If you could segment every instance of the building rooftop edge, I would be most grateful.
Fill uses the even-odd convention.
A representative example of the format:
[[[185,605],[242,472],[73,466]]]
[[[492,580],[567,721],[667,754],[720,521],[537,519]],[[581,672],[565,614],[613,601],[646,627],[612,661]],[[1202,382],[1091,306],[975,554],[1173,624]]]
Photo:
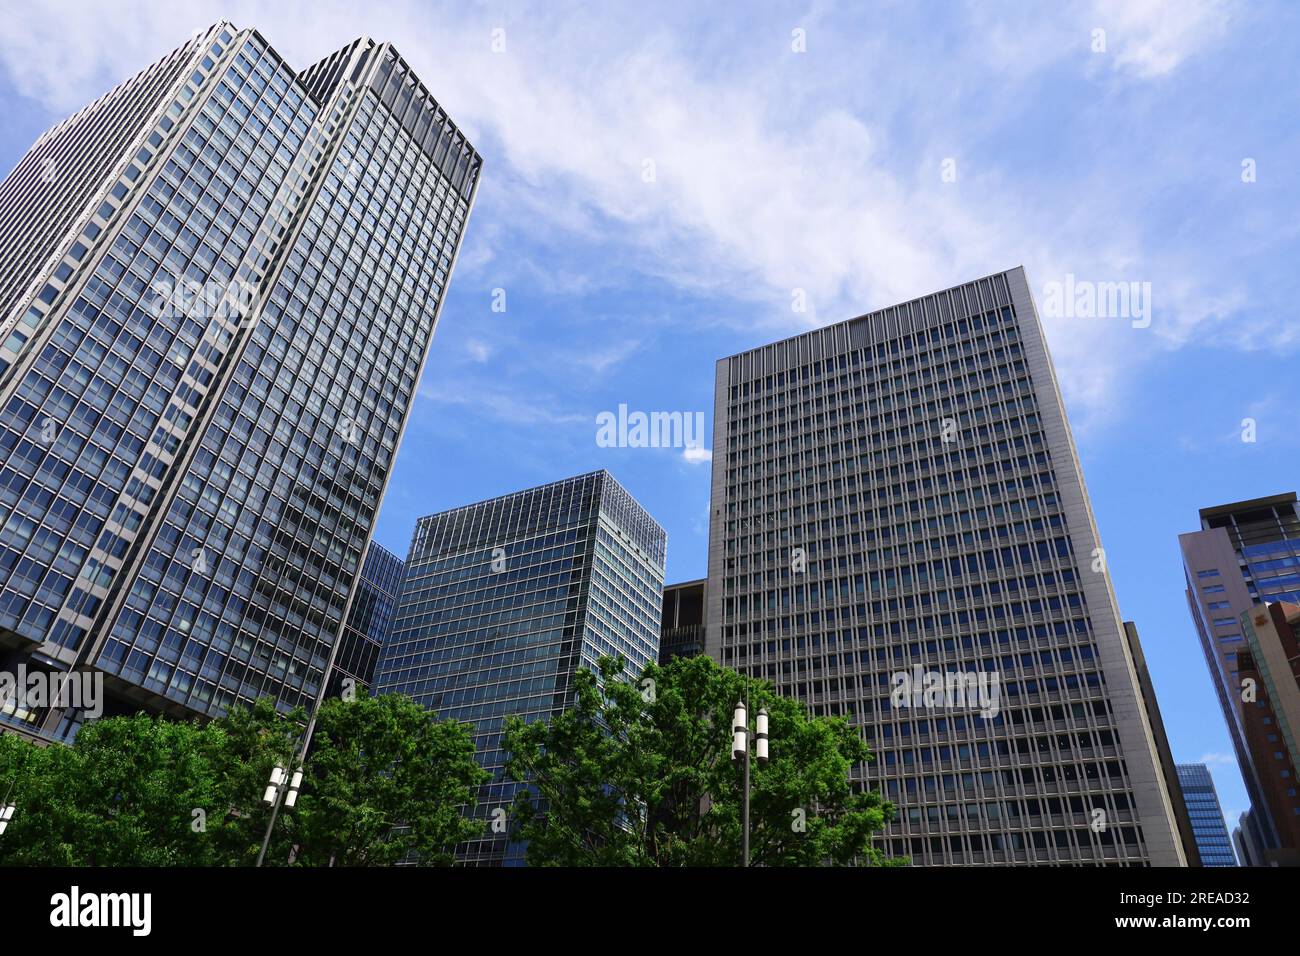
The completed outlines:
[[[891,309],[918,302],[936,295],[999,276],[1007,275],[1018,270],[1024,271],[1023,263],[1012,267],[972,278],[953,285],[947,286],[888,305],[848,318],[814,326],[800,332],[733,353],[719,358],[716,362],[720,363],[776,345],[798,339],[808,335],[873,317]]]
[[[1245,500],[1199,509],[1199,518],[1204,519],[1222,516],[1236,512],[1278,504],[1294,503],[1297,499],[1297,493],[1293,491],[1280,494]]]

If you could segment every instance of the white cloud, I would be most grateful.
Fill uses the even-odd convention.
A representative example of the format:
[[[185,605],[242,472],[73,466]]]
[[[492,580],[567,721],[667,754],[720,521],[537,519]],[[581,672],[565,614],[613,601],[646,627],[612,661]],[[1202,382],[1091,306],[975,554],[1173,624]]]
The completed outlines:
[[[1107,30],[1108,45],[1113,43],[1116,69],[1130,71],[1139,77],[1148,78],[1167,75],[1188,58],[1204,49],[1226,33],[1237,4],[1228,0],[1097,0],[1095,14],[1098,25]]]
[[[473,416],[497,421],[513,426],[528,426],[535,425],[560,426],[591,422],[591,416],[556,411],[557,403],[550,399],[533,396],[521,396],[515,393],[486,387],[479,382],[455,386],[421,386],[417,398],[436,403],[464,408]]]
[[[610,370],[635,354],[642,346],[641,341],[636,339],[615,340],[613,344],[603,347],[593,347],[590,342],[584,341],[581,348],[565,353],[562,359],[593,373],[600,374]]]
[[[689,464],[696,465],[712,462],[712,451],[699,446],[691,446],[684,449],[682,456],[683,460]]]
[[[1208,752],[1201,755],[1196,762],[1205,764],[1208,766],[1228,766],[1237,767],[1237,761],[1234,755],[1228,753],[1218,752]]]
[[[519,283],[575,296],[618,278],[628,268],[742,303],[747,322],[771,337],[849,317],[1024,262],[1035,283],[1063,273],[1153,281],[1158,313],[1151,330],[1046,322],[1075,425],[1123,405],[1117,399],[1149,352],[1178,347],[1207,334],[1268,340],[1277,325],[1264,318],[1249,332],[1225,324],[1243,297],[1228,284],[1206,276],[1202,255],[1139,232],[1148,184],[1124,162],[1033,184],[1003,172],[980,149],[1036,74],[1063,67],[1088,72],[1088,27],[1106,27],[1118,81],[1166,77],[1226,32],[1235,8],[1227,2],[1165,4],[1102,0],[1092,7],[1041,10],[1030,22],[1012,6],[995,18],[982,3],[964,11],[972,27],[927,63],[872,28],[851,46],[831,25],[810,17],[809,54],[788,54],[789,25],[749,24],[706,52],[726,57],[725,67],[699,52],[711,26],[686,7],[652,11],[544,8],[505,14],[401,2],[362,8],[339,1],[269,4],[180,1],[161,6],[122,0],[92,18],[78,5],[32,2],[0,18],[0,60],[22,92],[59,111],[75,108],[175,45],[195,27],[223,16],[258,29],[300,69],[361,34],[392,40],[486,156],[483,184],[461,271],[488,288],[510,282],[511,297],[526,293]],[[608,249],[608,260],[580,273],[554,274],[496,255],[496,246],[520,237],[561,247],[582,240]],[[974,89],[980,82],[1017,84],[988,109],[974,109],[941,75],[958,70]],[[625,345],[587,353],[597,372],[625,358]],[[951,154],[958,159],[959,181],[941,183],[938,162]],[[491,29],[506,27],[506,52],[490,51]],[[807,293],[807,313],[790,310],[795,288]],[[641,177],[646,159],[655,161],[655,182]]]

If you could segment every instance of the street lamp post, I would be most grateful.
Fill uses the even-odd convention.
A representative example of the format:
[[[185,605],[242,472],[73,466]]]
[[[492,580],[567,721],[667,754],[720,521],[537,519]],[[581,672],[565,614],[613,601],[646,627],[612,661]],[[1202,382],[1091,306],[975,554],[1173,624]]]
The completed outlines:
[[[733,737],[732,760],[743,760],[742,831],[742,867],[750,866],[750,748],[749,744],[750,732],[748,718],[749,709],[748,705],[749,689],[746,683],[744,700],[738,701],[733,717]],[[754,755],[762,764],[768,760],[768,711],[763,707],[757,714]]]
[[[27,756],[25,752],[15,771],[14,776],[11,780],[4,799],[0,804],[0,836],[4,833],[13,818],[17,808],[15,803],[11,802],[11,798],[26,760]]]
[[[293,809],[296,803],[303,775],[302,762],[306,756],[307,744],[315,724],[314,712],[306,732],[295,751],[291,765],[298,767],[290,778],[285,768],[277,764],[272,769],[263,799],[272,809],[255,867],[262,867],[281,808]]]

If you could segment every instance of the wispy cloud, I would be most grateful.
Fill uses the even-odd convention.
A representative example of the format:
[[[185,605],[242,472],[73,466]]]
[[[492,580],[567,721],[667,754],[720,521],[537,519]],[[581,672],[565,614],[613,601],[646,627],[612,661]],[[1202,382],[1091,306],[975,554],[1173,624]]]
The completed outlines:
[[[1196,762],[1205,764],[1210,767],[1219,766],[1228,766],[1237,767],[1237,762],[1235,756],[1229,753],[1217,752],[1208,752],[1201,755]]]
[[[1107,30],[1107,39],[1115,44],[1115,69],[1129,71],[1139,77],[1148,78],[1169,74],[1188,58],[1210,46],[1226,33],[1239,4],[1233,0],[1208,0],[1198,3],[1182,3],[1175,0],[1098,0],[1095,9],[1097,27]]]
[[[1049,336],[1076,426],[1123,408],[1122,396],[1151,355],[1211,338],[1229,348],[1300,346],[1297,328],[1256,305],[1235,270],[1208,251],[1200,235],[1156,227],[1170,212],[1166,193],[1186,180],[1200,141],[1156,135],[1151,125],[1175,81],[1219,47],[1245,13],[1227,0],[1168,3],[1111,0],[1037,8],[981,3],[955,8],[938,30],[923,11],[898,3],[884,19],[819,6],[803,17],[763,10],[741,25],[716,23],[694,6],[475,9],[400,1],[363,9],[341,0],[280,4],[177,2],[162,6],[121,0],[93,19],[75,5],[35,1],[0,19],[0,61],[20,91],[57,111],[71,110],[164,52],[197,26],[222,16],[257,27],[297,65],[305,66],[362,33],[393,40],[487,157],[480,207],[459,269],[485,292],[502,285],[514,302],[532,290],[574,299],[638,273],[689,293],[728,299],[746,327],[772,337],[853,315],[1023,262],[1036,283],[1065,273],[1152,282],[1157,310],[1150,330],[1048,321]],[[1043,117],[1022,114],[1067,74],[1080,98]],[[583,343],[589,370],[599,373],[623,361],[629,347]],[[535,263],[527,248],[582,248],[585,261]],[[1257,211],[1251,237],[1295,226],[1277,209]],[[1229,156],[1220,174],[1226,191],[1235,184],[1238,158]],[[791,27],[806,29],[807,53],[791,49]],[[1089,48],[1096,28],[1106,30],[1106,53]],[[492,29],[505,29],[505,51],[492,52]]]
[[[420,386],[418,399],[442,405],[461,408],[473,417],[492,420],[511,426],[567,426],[581,423],[591,425],[594,436],[594,416],[556,410],[560,405],[553,397],[522,395],[516,392],[484,386],[480,381],[456,385]]]

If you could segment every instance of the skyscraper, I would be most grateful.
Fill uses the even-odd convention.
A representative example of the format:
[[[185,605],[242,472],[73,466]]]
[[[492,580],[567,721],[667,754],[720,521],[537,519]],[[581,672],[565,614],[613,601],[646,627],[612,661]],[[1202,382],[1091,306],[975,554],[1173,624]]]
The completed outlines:
[[[1136,626],[1132,621],[1124,621],[1123,632],[1138,680],[1141,698],[1145,707],[1159,762],[1159,767],[1170,797],[1178,834],[1187,866],[1198,867],[1203,865],[1200,860],[1196,836],[1179,780],[1178,770],[1166,732],[1153,682],[1146,661]]]
[[[1300,797],[1297,793],[1294,735],[1287,713],[1295,714],[1295,681],[1287,639],[1294,643],[1284,611],[1275,622],[1273,610],[1300,600],[1300,508],[1293,492],[1200,509],[1201,530],[1179,535],[1185,573],[1188,606],[1224,716],[1251,803],[1250,838],[1269,864],[1300,865]]]
[[[328,695],[332,697],[346,696],[358,688],[372,689],[380,652],[388,638],[405,574],[405,562],[372,540],[368,547],[338,651],[330,674]]]
[[[1179,764],[1177,770],[1183,796],[1188,810],[1202,866],[1209,867],[1230,867],[1238,865],[1211,774],[1206,764]]]
[[[769,680],[819,714],[844,714],[863,730],[878,759],[855,770],[855,785],[881,789],[901,810],[879,840],[884,850],[923,865],[1101,862],[1182,865],[1184,860],[1135,667],[1127,645],[1053,368],[1024,271],[1018,268],[723,359],[717,364],[707,615],[708,652],[723,664]]]
[[[508,811],[518,787],[504,777],[501,733],[505,716],[544,720],[571,704],[575,672],[580,668],[595,669],[600,656],[622,654],[633,675],[657,657],[666,543],[665,532],[608,472],[599,471],[424,517],[418,521],[406,564],[407,574],[392,634],[383,651],[376,683],[379,693],[406,693],[442,718],[472,723],[479,762],[493,777],[480,791],[474,814],[488,822],[501,822],[500,810]],[[498,829],[458,850],[460,861],[472,865],[521,864],[523,848]]]
[[[1253,811],[1246,811],[1240,815],[1239,822],[1232,835],[1234,845],[1240,865],[1247,867],[1260,867],[1270,865],[1266,858],[1263,840]]]
[[[706,579],[664,586],[663,611],[661,625],[659,653],[659,663],[666,664],[674,657],[699,655],[705,652],[705,631],[704,622]]]
[[[255,32],[222,21],[41,137],[0,188],[0,597],[0,668],[10,664],[104,674],[112,709],[143,707],[183,715],[218,715],[237,702],[270,695],[285,709],[317,698],[334,653],[475,194],[481,160],[391,45],[363,38],[298,74]],[[82,719],[74,708],[26,715],[25,728],[66,739]]]

